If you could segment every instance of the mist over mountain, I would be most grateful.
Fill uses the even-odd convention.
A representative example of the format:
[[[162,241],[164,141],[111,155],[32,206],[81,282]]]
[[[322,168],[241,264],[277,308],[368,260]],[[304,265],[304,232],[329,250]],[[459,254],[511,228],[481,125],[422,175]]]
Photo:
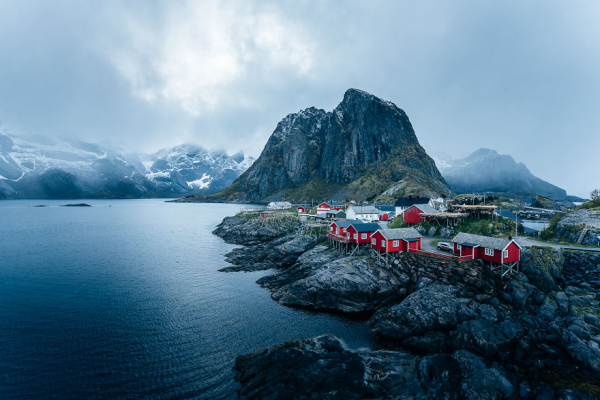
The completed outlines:
[[[94,144],[80,141],[60,140],[48,138],[24,138],[0,133],[0,198],[66,199],[83,198],[122,198],[177,197],[188,195],[210,194],[227,186],[252,163],[253,159],[240,153],[230,156],[223,152],[211,152],[201,147],[187,144],[161,150],[154,154],[125,154]]]
[[[481,148],[463,159],[455,160],[444,154],[436,154],[434,158],[438,168],[452,189],[458,193],[486,192],[509,193],[526,196],[541,195],[565,198],[567,194],[565,190],[549,183],[533,175],[523,163],[517,163],[511,156],[498,154],[495,150]]]
[[[439,172],[434,162],[420,145],[410,122],[405,112],[392,103],[357,89],[348,89],[342,101],[331,113],[312,107],[285,117],[277,126],[256,162],[228,188],[205,199],[211,201],[270,201],[284,199],[292,201],[305,201],[324,198],[366,200],[387,200],[407,194],[433,195],[450,194],[450,189]]]

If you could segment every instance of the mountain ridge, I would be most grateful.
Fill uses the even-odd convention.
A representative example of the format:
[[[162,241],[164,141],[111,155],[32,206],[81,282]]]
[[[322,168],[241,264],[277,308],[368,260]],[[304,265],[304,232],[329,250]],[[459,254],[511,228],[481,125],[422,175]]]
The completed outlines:
[[[394,104],[358,89],[350,89],[345,92],[342,102],[331,113],[312,107],[285,116],[277,125],[258,159],[226,189],[197,200],[206,201],[265,202],[284,199],[292,201],[307,201],[313,198],[350,198],[357,200],[389,199],[406,194],[437,195],[452,193],[433,161],[420,145],[413,128],[405,112]]]
[[[455,160],[446,155],[437,154],[434,158],[440,171],[450,186],[458,193],[486,192],[507,193],[512,193],[525,196],[540,195],[559,197],[567,197],[565,190],[549,183],[533,175],[523,163],[518,163],[509,155],[503,155],[492,149],[480,148],[463,159]]]
[[[229,157],[224,151],[212,152],[194,144],[184,144],[159,150],[153,154],[126,154],[91,143],[40,137],[28,138],[0,133],[0,198],[28,198],[32,199],[73,198],[122,198],[179,197],[183,195],[194,195],[209,194],[226,187],[253,162],[253,157],[245,157],[242,152]]]

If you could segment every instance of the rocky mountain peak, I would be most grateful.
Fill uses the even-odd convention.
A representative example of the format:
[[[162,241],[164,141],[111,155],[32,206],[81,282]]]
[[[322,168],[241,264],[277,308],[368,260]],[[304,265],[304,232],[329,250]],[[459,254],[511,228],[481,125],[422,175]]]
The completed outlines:
[[[428,178],[422,180],[423,184],[419,190],[423,190],[422,194],[450,193],[433,161],[419,144],[409,119],[403,111],[392,103],[360,90],[349,88],[340,104],[330,113],[313,107],[286,116],[277,126],[258,160],[229,188],[214,197],[224,196],[226,200],[261,201],[271,197],[279,199],[284,195],[307,199],[311,191],[317,196],[334,195],[331,190],[352,184],[369,170],[380,166],[387,171],[384,184],[380,171],[375,184],[368,189],[365,181],[357,185],[361,188],[347,190],[347,195],[358,199],[375,196],[388,189],[390,185],[406,178],[409,170],[425,174]],[[307,185],[313,187],[307,191],[302,188]],[[407,191],[405,186],[398,190]]]

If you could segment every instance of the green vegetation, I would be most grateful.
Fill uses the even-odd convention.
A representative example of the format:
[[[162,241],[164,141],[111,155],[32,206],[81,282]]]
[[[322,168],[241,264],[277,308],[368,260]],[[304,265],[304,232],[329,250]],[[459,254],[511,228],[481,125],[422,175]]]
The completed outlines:
[[[579,209],[600,210],[600,190],[598,189],[594,189],[590,194],[590,196],[591,200],[584,203],[577,208]]]
[[[551,219],[548,227],[540,232],[539,237],[540,240],[548,241],[549,240],[556,238],[556,230],[559,220],[560,222],[561,216],[559,213],[556,213],[552,219]]]
[[[409,226],[404,222],[404,220],[402,216],[398,216],[400,217],[396,217],[392,222],[388,224],[388,228],[390,229],[401,228],[405,228]]]
[[[510,219],[504,218],[499,218],[495,220],[472,218],[474,217],[463,218],[461,223],[454,228],[456,231],[480,235],[500,237],[509,236],[513,236],[515,233],[515,222]],[[519,224],[519,233],[523,233],[523,226]]]

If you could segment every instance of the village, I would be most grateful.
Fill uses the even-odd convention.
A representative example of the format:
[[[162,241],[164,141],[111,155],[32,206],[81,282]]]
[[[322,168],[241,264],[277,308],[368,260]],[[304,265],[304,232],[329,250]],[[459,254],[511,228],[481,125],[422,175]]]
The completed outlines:
[[[306,229],[317,227],[326,227],[326,235],[329,246],[349,255],[355,255],[369,253],[378,261],[391,262],[402,253],[411,253],[423,256],[457,261],[480,260],[489,265],[492,270],[499,270],[502,276],[517,271],[519,266],[521,245],[514,239],[519,233],[519,224],[502,213],[498,213],[498,206],[479,204],[455,204],[452,199],[409,196],[398,198],[394,205],[360,205],[335,201],[324,201],[314,206],[304,205],[294,205],[288,202],[273,202],[260,212],[260,217],[264,219],[276,218],[296,212],[298,219]],[[454,228],[467,219],[478,221],[496,221],[500,219],[509,231],[504,237],[459,232],[448,242],[431,240],[422,235],[427,228],[447,234],[454,232]]]

